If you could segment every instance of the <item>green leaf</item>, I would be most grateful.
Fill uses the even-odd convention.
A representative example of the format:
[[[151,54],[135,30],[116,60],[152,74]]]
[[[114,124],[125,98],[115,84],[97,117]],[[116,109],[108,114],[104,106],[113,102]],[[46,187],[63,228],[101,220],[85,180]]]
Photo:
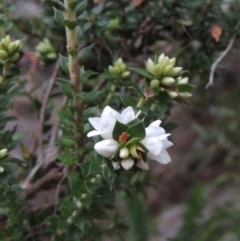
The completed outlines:
[[[60,54],[59,53],[60,59],[60,64],[61,68],[65,73],[69,74],[69,66],[68,65],[69,61],[68,57],[64,56],[63,56]]]
[[[18,141],[26,137],[28,133],[26,132],[15,132],[12,137],[13,142],[14,141]]]
[[[145,128],[143,121],[142,121],[138,123],[133,125],[128,128],[127,133],[131,135],[129,136],[132,138],[139,138],[144,139],[146,135]]]
[[[81,1],[77,0],[78,1],[75,1],[69,4],[69,7],[73,10],[75,9],[78,13],[79,14],[80,14],[84,11],[86,10],[88,2],[87,1],[87,0],[82,1],[82,0]]]
[[[85,72],[81,77],[81,82],[84,83],[88,80],[88,78],[92,76],[93,75],[99,74],[91,70],[89,70]]]
[[[177,85],[178,90],[180,91],[178,92],[191,92],[194,87],[193,85],[187,84],[179,84],[180,85]]]
[[[103,92],[101,91],[92,91],[88,93],[84,98],[84,103],[91,103],[98,98],[98,96]]]
[[[64,27],[65,27],[64,24],[64,20],[63,11],[59,10],[55,8],[53,8],[54,10],[54,16],[55,20],[59,26]]]
[[[59,141],[63,142],[65,146],[70,147],[75,147],[76,143],[75,140],[68,138],[61,137],[59,140]]]
[[[83,63],[88,59],[93,46],[93,44],[80,50],[79,54],[78,55],[78,56],[80,63]]]
[[[144,69],[140,68],[130,68],[132,69],[139,73],[141,75],[149,79],[152,79],[157,78],[155,76],[149,73]]]
[[[116,121],[116,123],[114,127],[112,135],[114,140],[118,141],[119,137],[123,132],[127,132],[128,128],[128,126],[119,122],[120,121]]]
[[[65,20],[63,22],[64,26],[65,26],[72,30],[78,25],[78,22],[77,21]]]
[[[129,146],[139,142],[143,139],[140,138],[134,138],[132,139],[126,143],[126,146]]]
[[[67,84],[72,85],[72,82],[71,84],[70,80],[62,78],[56,78],[55,81],[56,83]],[[62,57],[63,57],[63,56],[62,55]]]
[[[68,84],[63,84],[57,83],[62,91],[64,95],[65,95],[70,98],[74,97],[73,96],[72,91],[72,87]]]
[[[78,42],[79,42],[83,41],[84,37],[84,33],[83,29],[79,26],[76,27]]]
[[[65,154],[59,154],[58,157],[59,160],[66,165],[71,166],[75,164],[76,158],[73,154],[69,154],[63,153]]]
[[[108,183],[111,187],[112,186],[111,179],[111,171],[106,163],[102,168],[102,174],[104,178]]]
[[[60,6],[64,11],[65,9],[65,7],[63,3],[59,0],[46,0],[46,2],[49,1],[53,2]]]
[[[131,95],[127,94],[119,94],[119,96],[122,102],[125,107],[131,106],[135,106],[137,105],[136,101]]]

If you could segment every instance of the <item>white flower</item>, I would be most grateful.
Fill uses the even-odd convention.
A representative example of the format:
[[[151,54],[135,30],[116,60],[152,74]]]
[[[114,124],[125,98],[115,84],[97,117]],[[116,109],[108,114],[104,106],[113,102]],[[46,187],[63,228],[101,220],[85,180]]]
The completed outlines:
[[[140,142],[148,149],[147,158],[150,160],[154,160],[160,163],[165,164],[169,163],[172,160],[166,150],[169,147],[173,145],[173,143],[167,140],[167,137],[171,134],[166,134],[165,130],[159,126],[161,122],[160,120],[157,120],[153,122],[144,130],[146,130],[146,134],[145,138]]]
[[[112,139],[107,139],[96,143],[94,147],[95,151],[102,156],[106,158],[108,158],[112,157],[112,156],[115,152],[116,151],[119,144],[118,142]]]
[[[126,124],[136,118],[141,113],[139,112],[135,115],[134,111],[132,107],[128,107],[123,110],[121,114],[116,111],[110,107],[106,106],[103,111],[101,115],[101,117],[89,118],[89,121],[94,128],[95,130],[92,131],[87,134],[88,138],[89,137],[97,135],[101,135],[103,139],[112,139],[112,134],[116,121],[118,121],[124,124]]]

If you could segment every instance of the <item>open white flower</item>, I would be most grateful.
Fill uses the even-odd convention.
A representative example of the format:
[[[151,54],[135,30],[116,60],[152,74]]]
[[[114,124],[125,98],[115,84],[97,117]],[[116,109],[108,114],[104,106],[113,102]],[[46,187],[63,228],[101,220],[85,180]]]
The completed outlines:
[[[124,124],[126,124],[136,118],[141,113],[139,112],[135,115],[134,111],[132,107],[128,107],[123,110],[121,114],[116,111],[110,107],[106,106],[103,111],[100,117],[89,118],[89,121],[94,128],[95,130],[92,131],[87,134],[88,138],[89,137],[97,135],[101,135],[103,139],[112,139],[112,134],[116,121],[118,121]]]
[[[166,150],[168,148],[174,144],[168,140],[167,137],[171,134],[166,134],[165,130],[161,127],[159,126],[161,122],[160,120],[157,120],[153,122],[145,129],[146,131],[146,135],[144,139],[140,142],[148,149],[147,158],[150,160],[154,160],[160,163],[165,164],[169,163],[172,160]]]

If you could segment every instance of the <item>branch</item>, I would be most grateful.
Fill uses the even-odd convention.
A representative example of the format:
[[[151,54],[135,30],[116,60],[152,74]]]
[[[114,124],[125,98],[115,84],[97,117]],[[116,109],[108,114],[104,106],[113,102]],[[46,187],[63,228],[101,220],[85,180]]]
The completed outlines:
[[[210,74],[209,81],[205,87],[205,89],[209,88],[209,86],[213,86],[214,77],[214,73],[217,66],[221,60],[222,60],[232,47],[234,43],[236,35],[235,33],[230,40],[228,45],[227,47],[217,59],[211,66],[211,70]]]

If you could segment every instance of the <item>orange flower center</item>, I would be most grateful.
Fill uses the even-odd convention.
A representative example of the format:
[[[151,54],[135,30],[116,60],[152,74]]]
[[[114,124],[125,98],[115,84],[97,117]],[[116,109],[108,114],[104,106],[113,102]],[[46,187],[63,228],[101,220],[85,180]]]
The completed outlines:
[[[127,142],[127,140],[130,135],[131,134],[126,133],[128,132],[123,132],[119,137],[118,139],[119,143]]]

